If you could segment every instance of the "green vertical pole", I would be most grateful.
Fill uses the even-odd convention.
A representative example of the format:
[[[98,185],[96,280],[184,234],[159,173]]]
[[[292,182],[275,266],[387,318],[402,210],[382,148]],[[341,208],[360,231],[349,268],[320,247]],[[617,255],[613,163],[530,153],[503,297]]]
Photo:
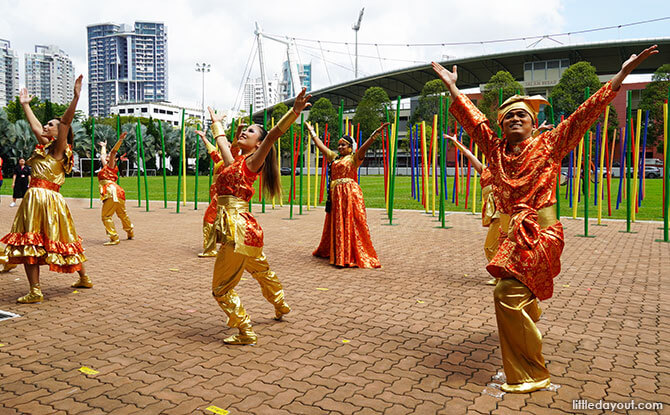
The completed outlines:
[[[561,172],[562,160],[559,160],[559,166],[557,174],[556,190],[555,195],[556,193],[556,210],[557,220],[560,220],[560,188]],[[550,114],[549,112],[550,118],[550,123],[555,126],[555,115],[553,105],[553,99],[549,96]]]
[[[145,202],[146,211],[149,212],[148,182],[147,178],[146,163],[143,140],[141,133],[141,125],[139,119],[137,121],[137,138],[140,145],[143,173],[144,178],[145,196]],[[139,169],[139,162],[138,167]]]
[[[340,101],[339,116],[338,131],[338,135],[337,139],[341,138],[343,134],[344,125],[343,115],[344,105],[344,101],[342,98]]]
[[[389,224],[392,225],[393,217],[394,198],[395,180],[396,173],[397,168],[396,163],[397,163],[399,126],[399,116],[401,96],[397,96],[397,101],[395,119],[395,124],[394,149],[393,159],[391,169],[392,171],[390,191],[389,210]]]
[[[303,141],[304,131],[304,114],[301,113],[301,124],[300,128],[299,149],[298,148],[299,154],[299,158],[298,162],[300,166],[299,191],[300,194],[299,199],[299,214],[302,215],[303,213],[303,174],[304,152],[304,145]]]
[[[503,99],[503,89],[502,86],[499,90],[499,107],[498,107],[499,109],[501,105],[502,107]],[[502,139],[502,130],[500,125],[498,124],[497,126],[498,134]]]
[[[290,219],[293,219],[293,202],[295,197],[294,180],[295,172],[294,165],[295,147],[294,149],[295,142],[294,144],[293,124],[290,125],[289,132],[289,140],[291,143],[291,154],[290,165],[291,171],[290,182],[290,194],[289,192],[290,200]]]
[[[178,178],[177,191],[176,208],[176,212],[180,214],[181,182],[182,184],[182,161],[184,156],[182,150],[182,140],[184,136],[185,130],[185,110],[182,110],[181,133],[178,146],[179,146],[179,159]]]
[[[194,203],[194,210],[197,210],[198,196],[199,163],[200,149],[200,144],[199,146],[200,138],[196,133],[195,137],[196,145],[196,149],[195,153],[196,157],[195,174],[195,180]],[[200,124],[197,124],[197,129],[200,130]]]
[[[443,133],[443,101],[444,97],[440,94],[439,100],[438,123],[437,127],[438,133],[439,152],[440,172],[439,185],[440,189],[439,216],[441,227],[445,227],[445,202],[444,175],[446,174],[444,165],[445,153]]]
[[[262,199],[262,213],[265,213],[265,193],[263,190],[262,186],[261,185]],[[263,127],[267,132],[267,109],[264,110],[263,123]]]
[[[252,117],[253,111],[253,104],[250,104],[249,111],[249,120],[248,125],[252,125],[253,123]],[[250,199],[248,205],[248,209],[250,213],[252,210],[252,199]],[[234,132],[233,133],[234,135]]]
[[[663,209],[664,207],[663,220],[664,223],[663,228],[663,239],[657,241],[670,242],[669,227],[670,203],[670,173],[669,175],[670,167],[670,149],[667,149],[665,154],[664,175],[665,192],[664,193],[664,202]],[[670,121],[667,128],[668,129],[667,134],[668,139],[670,140]],[[668,102],[670,102],[670,86],[668,92]]]
[[[390,143],[392,138],[390,136],[390,120],[389,109],[386,105],[384,106],[386,121],[389,125],[386,128],[386,136],[388,140],[389,145],[388,146],[387,157],[390,157]],[[389,170],[387,173],[389,176],[391,173],[391,161],[390,159],[386,161]],[[388,218],[390,215],[389,213],[390,209],[390,204],[386,204],[386,213]],[[386,190],[389,192],[387,197],[390,197],[390,188]]]
[[[135,126],[136,130],[135,134],[136,138],[136,160],[137,168],[136,172],[137,178],[137,183],[138,203],[138,207],[142,206],[141,205],[141,194],[140,161],[141,154],[140,149],[140,142],[139,135],[140,133],[138,129],[137,125]]]
[[[627,223],[626,232],[631,233],[631,183],[632,179],[631,174],[631,148],[632,142],[631,138],[632,134],[632,127],[629,126],[632,119],[632,92],[630,89],[627,94],[627,113],[626,124],[628,128],[628,133],[625,138],[626,140],[626,190],[626,195]]]
[[[120,117],[118,114],[116,120],[117,132],[116,130],[117,136],[117,143],[120,137],[121,131]],[[121,180],[121,172],[120,170],[118,176],[117,180],[117,184],[119,184],[120,186]]]
[[[161,154],[162,160],[161,164],[162,168],[163,185],[164,193],[164,208],[167,208],[167,192],[166,173],[165,154],[165,150],[164,135],[162,127],[162,123],[159,119],[159,129],[161,141],[161,148],[162,152]]]
[[[582,188],[584,203],[584,234],[579,236],[588,237],[593,237],[588,234],[589,206],[589,192],[588,190],[590,182],[590,147],[589,132],[587,131],[583,138],[584,142],[584,150],[583,169],[584,173],[583,178],[583,184]],[[587,86],[584,93],[584,100],[586,101],[590,95],[590,88]]]
[[[92,118],[91,139],[91,163],[90,186],[90,204],[89,208],[93,209],[93,197],[94,171],[95,149],[95,139],[94,135],[95,131],[95,118]]]

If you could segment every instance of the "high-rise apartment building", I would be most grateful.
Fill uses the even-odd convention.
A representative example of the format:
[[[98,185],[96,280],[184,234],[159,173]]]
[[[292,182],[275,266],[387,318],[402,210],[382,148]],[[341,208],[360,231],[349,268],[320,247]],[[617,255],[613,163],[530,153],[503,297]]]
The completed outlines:
[[[73,98],[74,76],[74,70],[72,62],[68,55],[56,45],[36,45],[34,53],[25,53],[25,67],[26,87],[30,95],[38,97],[42,101],[48,100],[52,102],[64,105],[68,104]]]
[[[258,110],[265,107],[262,82],[260,77],[252,80],[248,79],[244,86],[243,97],[243,109],[247,110],[252,103],[254,108]],[[267,81],[267,87],[266,91],[267,95],[267,107],[271,106],[279,102],[280,98],[279,93],[279,87],[280,83],[276,74],[274,79]]]
[[[302,87],[306,88],[307,92],[311,91],[312,87],[312,67],[311,63],[307,64],[293,64],[291,70],[289,70],[289,61],[284,61],[282,68],[282,77],[280,85],[280,96],[281,100],[285,100],[291,98],[299,93]],[[300,81],[300,87],[293,89],[293,81],[296,75],[293,71],[296,71]]]
[[[134,26],[110,23],[87,26],[88,49],[89,93],[89,115],[108,116],[112,105],[129,102],[168,101],[167,42],[167,29],[163,23],[151,22],[135,22]]]
[[[11,49],[11,45],[9,40],[0,39],[0,107],[4,107],[19,94],[19,69],[18,54]]]

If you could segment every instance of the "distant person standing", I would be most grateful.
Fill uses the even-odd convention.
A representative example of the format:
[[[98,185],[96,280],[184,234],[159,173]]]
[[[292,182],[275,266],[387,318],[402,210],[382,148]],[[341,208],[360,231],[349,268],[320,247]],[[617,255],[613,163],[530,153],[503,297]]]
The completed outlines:
[[[3,160],[0,156],[0,189],[2,186],[3,181],[2,168],[3,164]]]
[[[16,200],[23,198],[29,186],[30,180],[31,168],[25,164],[25,159],[21,157],[17,166],[15,167],[12,181],[13,193],[13,200],[9,207],[16,207]]]

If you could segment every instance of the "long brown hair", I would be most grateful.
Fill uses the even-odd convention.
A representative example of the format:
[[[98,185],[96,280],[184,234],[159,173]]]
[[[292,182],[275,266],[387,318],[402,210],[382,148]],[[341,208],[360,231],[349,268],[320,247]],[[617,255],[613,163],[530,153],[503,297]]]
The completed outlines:
[[[277,152],[274,144],[266,156],[261,170],[263,191],[267,193],[271,197],[278,196],[282,193],[279,168],[278,169]],[[260,125],[258,125],[261,131],[261,136],[258,140],[262,141],[267,136],[268,132]]]

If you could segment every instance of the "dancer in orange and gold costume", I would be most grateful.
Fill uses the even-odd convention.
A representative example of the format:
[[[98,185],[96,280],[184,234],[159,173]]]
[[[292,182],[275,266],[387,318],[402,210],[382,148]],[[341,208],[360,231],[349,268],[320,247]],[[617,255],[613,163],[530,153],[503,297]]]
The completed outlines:
[[[224,165],[216,181],[216,190],[218,199],[215,226],[217,237],[221,242],[214,267],[212,286],[212,293],[219,305],[228,316],[228,326],[239,329],[239,333],[223,340],[227,344],[256,344],[257,337],[252,328],[251,322],[234,288],[239,282],[245,270],[260,284],[262,295],[275,307],[275,317],[278,321],[291,310],[284,298],[283,286],[270,268],[263,251],[263,230],[249,210],[248,205],[254,193],[253,184],[261,173],[264,189],[270,196],[280,194],[280,179],[274,143],[289,127],[295,121],[302,110],[310,105],[306,102],[311,96],[307,96],[304,89],[296,98],[293,107],[268,133],[261,125],[253,124],[240,133],[237,143],[240,153],[234,156],[230,149],[231,145],[226,138],[221,121],[223,117],[218,116],[210,109],[212,120],[212,131],[222,154]],[[203,132],[197,134],[204,136]]]
[[[72,130],[70,125],[74,116],[82,85],[82,75],[75,82],[73,99],[62,118],[51,120],[42,127],[29,106],[31,98],[25,88],[21,90],[19,99],[38,144],[27,163],[32,169],[30,187],[26,193],[17,211],[10,233],[4,236],[0,241],[6,244],[5,252],[11,264],[24,264],[31,291],[16,301],[23,303],[34,303],[43,301],[39,277],[39,266],[48,264],[51,271],[66,273],[79,272],[79,280],[72,285],[78,288],[92,288],[92,283],[85,270],[83,263],[86,259],[80,237],[77,233],[68,207],[59,190],[65,179],[65,174],[70,172],[73,166],[72,139]]]
[[[640,54],[631,56],[616,75],[555,129],[533,136],[533,131],[540,105],[548,103],[541,97],[514,96],[501,104],[497,119],[502,128],[503,138],[498,137],[491,128],[486,117],[456,86],[457,74],[456,65],[451,72],[435,62],[433,68],[448,88],[454,101],[450,111],[487,157],[493,180],[494,198],[500,213],[500,247],[486,268],[492,275],[501,279],[494,290],[494,301],[506,382],[502,387],[504,392],[524,393],[547,387],[552,383],[542,353],[542,337],[535,323],[539,320],[541,312],[536,300],[547,300],[553,295],[553,278],[560,273],[560,257],[564,244],[563,228],[557,217],[555,208],[556,198],[554,190],[562,159],[576,146],[589,128],[615,96],[626,76],[645,59],[658,52],[654,45]]]
[[[209,190],[210,199],[210,203],[207,208],[203,217],[203,251],[197,255],[200,257],[216,257],[218,252],[217,247],[217,234],[215,230],[215,221],[217,213],[217,204],[216,181],[224,166],[222,155],[216,146],[212,145],[202,134],[201,138],[213,163],[213,182]],[[241,132],[243,125],[239,125],[232,144],[230,145],[231,153],[234,157],[238,155],[239,151],[236,144],[237,138]]]
[[[98,176],[100,196],[103,203],[101,214],[102,221],[110,240],[102,244],[107,246],[112,245],[116,245],[120,243],[120,239],[114,225],[113,219],[113,215],[116,214],[122,222],[123,229],[127,234],[127,239],[133,239],[134,235],[134,227],[128,216],[125,206],[125,190],[117,183],[119,170],[116,164],[116,155],[126,135],[125,131],[107,156],[106,150],[106,143],[101,143],[101,153],[100,157],[102,165],[102,169],[98,172]]]
[[[331,264],[342,267],[377,268],[382,267],[371,241],[363,195],[361,188],[357,182],[357,174],[358,168],[365,159],[365,153],[388,123],[384,123],[381,127],[374,131],[358,151],[355,151],[355,140],[346,134],[338,142],[338,154],[329,149],[316,135],[311,125],[308,124],[308,130],[312,139],[317,147],[331,163],[331,173],[328,200],[326,204],[326,215],[320,244],[313,253],[314,256],[329,258]]]

